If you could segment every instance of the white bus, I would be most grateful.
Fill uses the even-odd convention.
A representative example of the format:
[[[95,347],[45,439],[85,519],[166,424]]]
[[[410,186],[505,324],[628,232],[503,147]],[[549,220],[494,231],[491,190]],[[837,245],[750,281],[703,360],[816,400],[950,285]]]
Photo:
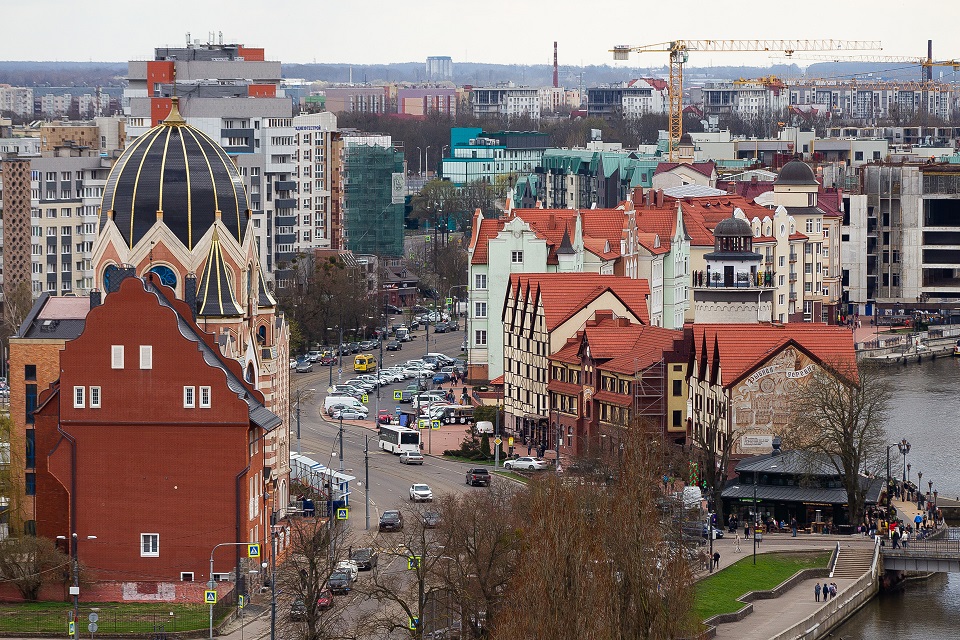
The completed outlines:
[[[381,425],[379,429],[379,444],[380,448],[398,454],[405,452],[419,452],[421,440],[420,432],[409,428],[390,425]]]

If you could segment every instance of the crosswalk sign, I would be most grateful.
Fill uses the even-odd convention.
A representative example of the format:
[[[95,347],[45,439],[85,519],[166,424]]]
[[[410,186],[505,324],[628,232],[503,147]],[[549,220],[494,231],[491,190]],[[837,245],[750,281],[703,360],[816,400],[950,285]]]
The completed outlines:
[[[239,595],[238,600],[238,607],[242,609],[245,607],[246,603],[246,596],[244,595]]]
[[[429,428],[430,424],[429,420],[427,419],[419,419],[418,422],[418,426],[420,429]]]
[[[420,568],[421,556],[416,555],[410,556],[408,558],[407,566],[408,570],[414,570]]]
[[[362,393],[361,399],[362,403],[366,404],[369,400],[369,398],[368,394],[364,393],[363,395]]]
[[[348,518],[349,512],[348,508],[344,507],[339,507],[336,511],[336,520],[347,520]]]
[[[248,558],[259,558],[261,554],[260,553],[260,544],[256,543],[247,545],[248,551]]]
[[[204,600],[205,604],[213,605],[217,603],[218,599],[218,595],[216,590],[205,590],[204,595]]]
[[[76,635],[76,625],[75,621],[72,620],[68,622],[68,633],[71,637]]]
[[[435,430],[439,430],[441,425],[440,420],[431,420],[431,429]]]
[[[417,630],[419,626],[419,619],[415,617],[408,618],[408,628],[413,631]]]
[[[400,390],[395,390],[393,394],[393,399],[397,401],[402,401],[402,391]]]

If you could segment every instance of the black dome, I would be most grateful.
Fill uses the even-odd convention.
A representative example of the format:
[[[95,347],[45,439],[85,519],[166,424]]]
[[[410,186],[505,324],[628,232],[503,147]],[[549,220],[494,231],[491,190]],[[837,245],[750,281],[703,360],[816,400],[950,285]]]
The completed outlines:
[[[223,222],[237,241],[242,242],[248,219],[248,205],[242,181],[236,168],[223,149],[203,132],[185,123],[174,104],[169,117],[162,123],[139,137],[123,153],[112,170],[106,184],[101,208],[100,229],[105,227],[110,212],[127,245],[133,248],[156,222],[160,210],[164,223],[190,251],[213,224],[219,211]]]
[[[784,165],[774,183],[776,184],[795,185],[819,185],[811,168],[805,163],[800,160],[791,160]]]
[[[691,135],[687,132],[682,134],[679,140],[679,145],[689,146],[693,146],[694,142]]]
[[[715,237],[753,237],[753,232],[748,222],[740,218],[731,216],[733,217],[722,219],[716,226],[713,233]]]

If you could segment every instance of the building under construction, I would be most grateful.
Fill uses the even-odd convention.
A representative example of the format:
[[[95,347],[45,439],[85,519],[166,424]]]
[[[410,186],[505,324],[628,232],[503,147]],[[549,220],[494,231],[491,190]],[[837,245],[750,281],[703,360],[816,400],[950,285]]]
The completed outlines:
[[[375,135],[345,135],[343,148],[344,162],[343,216],[346,248],[358,254],[372,254],[384,257],[399,257],[403,255],[403,236],[406,187],[403,149],[393,145],[389,136]]]

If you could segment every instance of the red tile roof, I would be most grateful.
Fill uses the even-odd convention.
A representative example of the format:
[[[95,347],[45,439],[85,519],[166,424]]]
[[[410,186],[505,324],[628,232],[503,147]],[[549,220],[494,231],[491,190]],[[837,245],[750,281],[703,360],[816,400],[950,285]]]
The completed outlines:
[[[653,255],[667,254],[670,250],[671,243],[669,238],[666,239],[662,236],[660,236],[659,246],[656,246],[658,234],[654,233],[646,233],[638,232],[636,235],[637,242]]]
[[[818,323],[789,323],[784,325],[762,324],[693,324],[692,345],[699,361],[705,340],[709,368],[713,367],[715,340],[719,350],[721,377],[720,383],[726,387],[733,385],[790,343],[796,344],[813,358],[826,366],[842,363],[856,367],[856,359],[852,331],[843,327]]]
[[[649,324],[649,318],[646,300],[650,293],[648,280],[587,273],[536,273],[534,274],[511,274],[508,294],[518,298],[518,290],[524,293],[529,289],[532,300],[538,290],[542,301],[547,329],[551,331],[582,309],[588,307],[591,302],[607,291],[611,292],[644,324]]]
[[[583,389],[582,385],[566,382],[551,379],[548,383],[548,390],[570,395],[578,395]]]
[[[501,375],[497,377],[490,381],[490,385],[498,386],[502,386],[504,383],[504,376],[502,373]]]
[[[502,228],[504,223],[504,219],[483,219],[480,224],[478,229],[475,224],[474,236],[471,243],[471,249],[473,253],[471,264],[486,264],[488,259],[488,246],[489,240],[494,239]]]
[[[712,161],[707,161],[703,162],[686,163],[664,162],[660,162],[657,166],[654,175],[668,172],[681,166],[686,166],[708,177],[712,177],[716,169],[716,163]]]
[[[619,406],[628,407],[632,405],[633,401],[632,397],[629,395],[612,392],[604,390],[601,390],[594,393],[593,397],[596,401],[610,404],[614,404]]]

